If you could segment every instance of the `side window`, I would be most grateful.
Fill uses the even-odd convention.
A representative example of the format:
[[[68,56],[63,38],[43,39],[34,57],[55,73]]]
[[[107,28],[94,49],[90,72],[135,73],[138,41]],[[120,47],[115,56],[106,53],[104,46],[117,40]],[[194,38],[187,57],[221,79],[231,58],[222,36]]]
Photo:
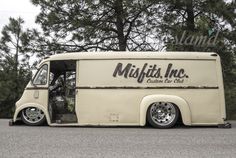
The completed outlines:
[[[39,71],[37,73],[34,79],[33,83],[36,85],[46,85],[47,83],[47,78],[48,70],[48,66],[47,65],[43,65]]]

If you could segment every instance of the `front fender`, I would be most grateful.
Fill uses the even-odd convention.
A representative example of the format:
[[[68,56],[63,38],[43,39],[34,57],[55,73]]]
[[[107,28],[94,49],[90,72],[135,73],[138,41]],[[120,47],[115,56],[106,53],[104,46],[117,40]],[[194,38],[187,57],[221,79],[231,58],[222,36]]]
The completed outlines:
[[[49,115],[46,108],[43,106],[39,104],[33,103],[26,103],[28,104],[24,104],[16,108],[13,119],[13,122],[16,122],[18,114],[25,108],[29,107],[33,107],[41,109],[44,113],[46,117],[47,123],[50,124],[51,123]]]
[[[177,96],[171,95],[148,95],[150,96],[145,96],[142,100],[140,107],[140,125],[143,126],[146,124],[146,118],[147,110],[150,105],[155,102],[169,102],[173,103],[179,108],[181,116],[182,116],[182,120],[185,125],[191,125],[191,112],[188,103],[182,98]]]

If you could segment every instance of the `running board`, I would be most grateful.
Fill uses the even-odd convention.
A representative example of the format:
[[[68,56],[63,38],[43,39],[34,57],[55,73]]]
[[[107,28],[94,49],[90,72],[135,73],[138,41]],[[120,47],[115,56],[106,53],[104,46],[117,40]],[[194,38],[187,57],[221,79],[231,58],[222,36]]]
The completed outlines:
[[[81,126],[77,123],[58,123],[60,124],[56,123],[53,123],[48,126],[55,127],[74,127]]]
[[[54,121],[58,124],[71,123],[77,123],[77,116],[74,114],[59,114],[57,115],[56,116],[56,120]]]

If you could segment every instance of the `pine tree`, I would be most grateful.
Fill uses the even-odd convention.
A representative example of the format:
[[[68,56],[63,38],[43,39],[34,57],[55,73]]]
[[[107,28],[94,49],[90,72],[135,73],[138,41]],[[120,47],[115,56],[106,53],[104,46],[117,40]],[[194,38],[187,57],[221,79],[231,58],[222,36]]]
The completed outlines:
[[[36,22],[42,25],[45,37],[50,37],[50,40],[44,40],[44,45],[49,51],[53,50],[54,53],[58,51],[94,51],[104,50],[123,51],[128,50],[132,51],[159,50],[164,49],[168,51],[197,51],[216,52],[221,56],[226,90],[226,94],[235,95],[236,91],[232,87],[236,86],[235,79],[235,67],[236,25],[235,21],[236,17],[236,5],[234,1],[229,1],[219,0],[216,2],[209,0],[137,0],[130,1],[128,0],[72,0],[68,1],[60,0],[56,1],[32,0],[33,4],[41,7],[41,12],[37,17]],[[180,38],[185,30],[188,35],[195,36],[205,36],[209,38],[216,35],[219,30],[219,35],[214,46],[190,44],[175,44],[176,38]],[[235,97],[230,97],[226,96],[228,108],[236,113],[236,106],[236,101]]]
[[[132,0],[134,1],[126,0],[74,0],[66,1],[62,0],[56,1],[32,0],[33,4],[41,7],[41,12],[37,17],[36,22],[41,25],[46,36],[54,37],[54,42],[52,42],[59,50],[66,51],[89,51],[104,50],[106,51],[111,50],[116,51],[118,50],[123,51],[128,50],[132,51],[139,50],[155,50],[159,49],[156,38],[152,37],[155,31],[156,19],[154,18],[155,14],[157,0]]]
[[[0,67],[0,117],[8,117],[12,116],[15,102],[18,100],[31,76],[29,63],[28,60],[30,56],[30,42],[32,38],[31,34],[29,30],[24,31],[22,27],[23,23],[24,23],[23,19],[19,18],[15,19],[10,17],[9,24],[3,27],[2,34],[0,40],[0,50],[1,54]]]
[[[166,37],[165,45],[167,50],[176,51],[197,51],[216,52],[220,55],[223,68],[223,72],[225,88],[227,111],[229,118],[236,118],[236,91],[234,87],[236,86],[236,43],[236,20],[236,4],[234,1],[230,1],[218,0],[217,2],[209,0],[190,0],[186,1],[182,0],[164,0],[160,3],[164,6],[159,12],[159,17],[162,22],[159,26],[161,29],[160,33]],[[183,43],[176,43],[176,39],[180,39],[184,32],[184,31],[189,35],[194,37],[199,36],[205,36],[209,38],[212,36],[216,36],[217,31],[219,32],[216,43],[212,46],[205,45],[200,45],[192,44],[188,45]]]

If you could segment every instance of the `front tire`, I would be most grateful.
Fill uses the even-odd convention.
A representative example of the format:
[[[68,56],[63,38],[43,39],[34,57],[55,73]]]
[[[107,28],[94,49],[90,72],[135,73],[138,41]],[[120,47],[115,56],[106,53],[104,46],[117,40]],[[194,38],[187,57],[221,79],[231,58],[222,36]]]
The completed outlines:
[[[152,104],[151,104],[148,109],[147,112],[147,117],[148,123],[150,123],[153,127],[158,128],[169,128],[173,127],[176,123],[178,119],[179,115],[179,109],[173,103],[165,102],[156,102]]]
[[[42,110],[38,109],[40,108],[33,107],[29,107],[24,109],[23,109],[21,113],[21,118],[23,122],[27,125],[34,126],[38,126],[43,124],[44,122],[45,124],[46,119],[45,115]]]

